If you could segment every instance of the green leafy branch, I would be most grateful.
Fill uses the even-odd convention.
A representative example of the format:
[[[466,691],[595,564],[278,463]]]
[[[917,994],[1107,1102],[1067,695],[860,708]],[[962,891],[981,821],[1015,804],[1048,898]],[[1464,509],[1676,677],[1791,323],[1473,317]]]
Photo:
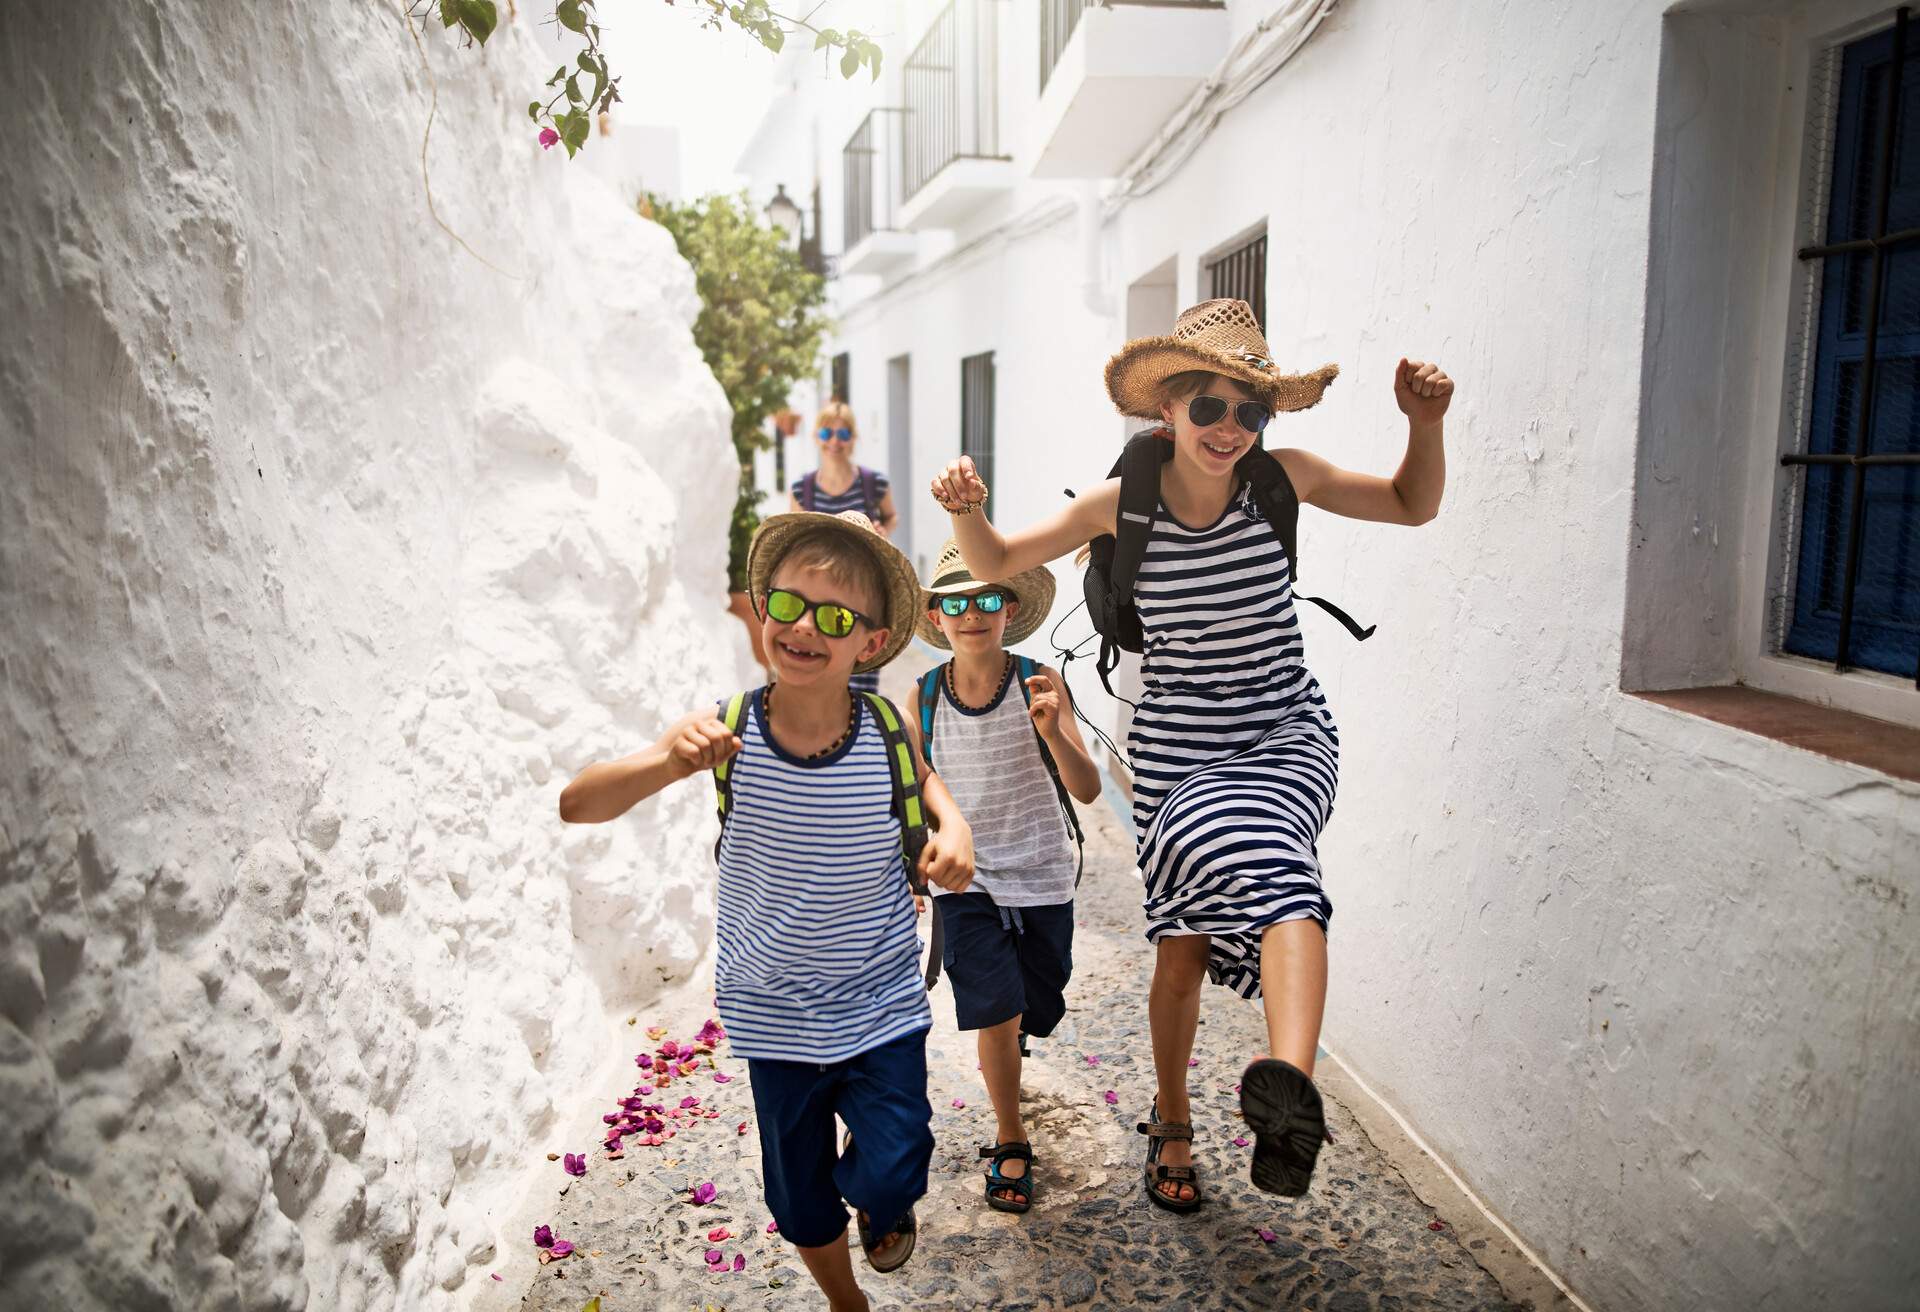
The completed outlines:
[[[706,11],[702,26],[718,31],[725,20],[751,33],[769,50],[776,53],[781,52],[790,31],[809,31],[815,34],[814,50],[837,49],[842,51],[840,66],[843,77],[851,78],[863,64],[869,67],[873,78],[877,81],[881,65],[881,49],[870,34],[853,29],[843,32],[830,28],[815,28],[807,18],[795,18],[775,12],[762,0],[695,0]]]

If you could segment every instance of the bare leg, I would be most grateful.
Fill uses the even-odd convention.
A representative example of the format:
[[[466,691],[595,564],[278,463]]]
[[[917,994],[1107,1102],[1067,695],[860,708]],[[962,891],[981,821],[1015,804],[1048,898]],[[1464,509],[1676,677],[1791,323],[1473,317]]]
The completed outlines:
[[[1149,1002],[1149,1016],[1157,1084],[1157,1106],[1161,1122],[1191,1122],[1186,1075],[1197,1028],[1201,986],[1205,978],[1210,942],[1205,935],[1162,938],[1156,945],[1156,957]],[[1191,1144],[1169,1140],[1163,1143],[1159,1161],[1168,1166],[1191,1166]],[[1159,1187],[1165,1196],[1186,1202],[1196,1195],[1191,1185],[1169,1181]]]
[[[1271,1055],[1294,1066],[1311,1078],[1325,1006],[1328,971],[1326,934],[1316,920],[1300,919],[1268,926],[1262,937],[1261,982]]]
[[[830,1312],[869,1312],[869,1302],[855,1279],[845,1230],[838,1238],[818,1247],[796,1247],[797,1252],[827,1299]]]
[[[1022,1017],[1017,1016],[1000,1024],[978,1031],[978,1050],[983,1078],[997,1119],[996,1143],[1024,1142],[1027,1138],[1020,1111],[1020,1084],[1022,1061],[1019,1050],[1019,1030]],[[1028,1165],[1019,1159],[1009,1159],[1001,1164],[1001,1173],[1008,1178],[1019,1178],[1025,1174]],[[1016,1201],[1019,1197],[1013,1190],[1001,1189],[995,1195],[1004,1200]]]

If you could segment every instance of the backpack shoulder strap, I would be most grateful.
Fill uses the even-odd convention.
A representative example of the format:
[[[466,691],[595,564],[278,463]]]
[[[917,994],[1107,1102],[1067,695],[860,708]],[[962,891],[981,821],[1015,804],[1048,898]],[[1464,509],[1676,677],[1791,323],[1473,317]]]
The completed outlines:
[[[722,835],[731,812],[733,795],[734,759],[730,758],[715,766],[713,771],[718,813]],[[719,716],[730,732],[738,735],[744,719],[746,705],[752,694],[748,692],[739,692],[717,706]],[[716,837],[715,855],[718,859],[721,839]]]
[[[862,495],[864,512],[869,518],[877,522],[879,505],[878,480],[877,472],[864,466],[858,466],[858,472]]]
[[[1374,634],[1376,626],[1362,626],[1337,605],[1323,598],[1300,592],[1297,535],[1299,504],[1296,491],[1280,462],[1266,450],[1256,447],[1238,462],[1237,468],[1249,484],[1256,502],[1272,526],[1286,553],[1296,596],[1316,605],[1336,619],[1355,639],[1363,641]]]
[[[932,749],[935,714],[940,692],[940,686],[945,664],[930,669],[921,676],[918,686],[921,747],[923,757],[929,769],[935,769]]]
[[[1131,598],[1159,505],[1161,467],[1174,451],[1171,443],[1158,435],[1159,430],[1149,430],[1131,437],[1113,471],[1122,480],[1116,516],[1116,544],[1110,574],[1115,597]]]
[[[1036,741],[1045,767],[1052,782],[1068,826],[1077,847],[1084,848],[1084,836],[1072,800],[1060,775],[1058,765],[1044,739],[1040,738],[1036,729]],[[1038,671],[1038,664],[1031,657],[1015,653],[1016,673],[1022,696],[1027,705],[1031,706],[1031,692],[1026,683]],[[1079,874],[1077,869],[1076,882],[1077,887]]]
[[[817,474],[813,471],[809,471],[802,476],[801,481],[800,505],[802,510],[810,512],[815,510],[817,482]]]
[[[1299,578],[1297,540],[1299,505],[1296,492],[1283,466],[1269,451],[1256,446],[1237,462],[1237,470],[1250,486],[1253,496],[1284,548],[1296,585]]]
[[[918,859],[927,840],[928,830],[923,809],[917,770],[900,715],[889,700],[877,692],[863,691],[861,695],[866,699],[880,725],[885,745],[893,796],[893,810],[902,827],[902,846],[909,881],[917,894],[926,890],[917,870]]]

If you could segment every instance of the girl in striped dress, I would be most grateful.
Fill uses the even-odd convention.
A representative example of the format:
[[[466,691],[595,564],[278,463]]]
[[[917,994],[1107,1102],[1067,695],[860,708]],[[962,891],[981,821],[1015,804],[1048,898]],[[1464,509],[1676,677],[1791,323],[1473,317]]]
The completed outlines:
[[[1142,696],[1127,747],[1134,774],[1137,857],[1144,881],[1148,938],[1157,946],[1149,1009],[1157,1083],[1144,1178],[1152,1202],[1183,1213],[1200,1206],[1186,1078],[1205,978],[1264,1002],[1271,1054],[1253,1061],[1241,1079],[1242,1110],[1257,1136],[1251,1178],[1262,1189],[1296,1196],[1306,1192],[1325,1129],[1320,1097],[1311,1079],[1324,1007],[1331,905],[1322,887],[1316,840],[1332,809],[1338,766],[1338,733],[1319,686],[1308,667],[1293,602],[1292,563],[1236,468],[1275,413],[1313,406],[1337,373],[1333,365],[1303,376],[1279,375],[1250,309],[1241,301],[1211,301],[1184,311],[1172,335],[1131,341],[1107,366],[1107,388],[1122,413],[1155,420],[1174,451],[1160,471],[1160,496],[1134,592],[1145,638]],[[1454,386],[1436,365],[1401,360],[1394,378],[1395,401],[1410,423],[1405,457],[1392,479],[1350,472],[1297,448],[1274,452],[1301,503],[1355,519],[1418,526],[1437,513],[1444,485],[1442,423]],[[948,510],[967,565],[980,580],[1000,580],[1116,531],[1121,480],[1111,478],[1033,528],[1003,536],[975,511],[988,491],[964,456],[933,479],[932,495]]]
[[[838,514],[853,510],[869,518],[884,537],[889,537],[899,521],[886,474],[857,464],[852,457],[858,435],[854,414],[846,401],[834,400],[819,412],[815,428],[819,465],[790,486],[790,511]],[[851,685],[855,691],[878,691],[878,673],[867,672],[855,675]]]

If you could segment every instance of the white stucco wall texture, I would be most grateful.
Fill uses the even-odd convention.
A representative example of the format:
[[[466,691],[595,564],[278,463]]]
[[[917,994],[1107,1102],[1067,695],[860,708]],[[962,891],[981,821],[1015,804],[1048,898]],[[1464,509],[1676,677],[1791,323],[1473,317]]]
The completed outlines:
[[[652,737],[662,720],[743,679],[736,622],[723,614],[725,530],[734,478],[724,398],[692,345],[693,279],[664,232],[536,140],[523,108],[547,72],[519,14],[482,50],[422,27],[428,73],[398,6],[171,5],[138,0],[117,6],[10,5],[0,23],[0,73],[16,114],[0,195],[0,743],[0,1306],[71,1309],[449,1307],[496,1250],[529,1153],[608,1054],[608,1015],[688,969],[707,933],[710,800],[686,789],[621,826],[561,832],[554,799],[572,770]],[[462,250],[430,219],[421,180],[421,135],[437,95],[429,161],[437,211],[488,263]]]

